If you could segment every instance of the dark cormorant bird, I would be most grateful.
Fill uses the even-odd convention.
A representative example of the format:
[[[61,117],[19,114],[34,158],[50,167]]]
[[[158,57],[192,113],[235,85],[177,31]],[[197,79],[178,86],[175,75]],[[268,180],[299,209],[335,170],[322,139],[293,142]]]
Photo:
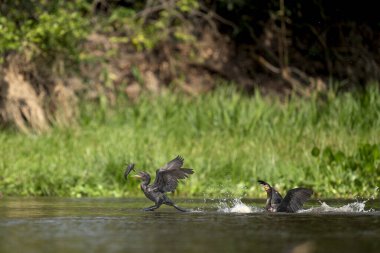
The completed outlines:
[[[312,189],[302,188],[297,188],[289,190],[284,198],[282,198],[281,194],[267,183],[261,180],[257,180],[264,188],[267,193],[266,210],[270,212],[283,212],[292,213],[296,212],[301,209],[304,203],[310,198],[313,193]]]
[[[149,174],[145,172],[140,172],[134,176],[142,180],[141,184],[140,186],[146,197],[155,203],[155,205],[143,209],[146,211],[153,211],[158,208],[163,204],[171,206],[182,212],[188,211],[179,207],[164,194],[167,192],[173,192],[176,188],[180,179],[184,179],[195,172],[192,169],[188,168],[180,168],[183,166],[184,160],[181,156],[177,156],[177,157],[169,162],[163,167],[157,170],[156,171],[156,176],[155,180],[153,184],[149,185],[151,178]],[[129,165],[125,173],[125,178],[133,168],[132,169]]]

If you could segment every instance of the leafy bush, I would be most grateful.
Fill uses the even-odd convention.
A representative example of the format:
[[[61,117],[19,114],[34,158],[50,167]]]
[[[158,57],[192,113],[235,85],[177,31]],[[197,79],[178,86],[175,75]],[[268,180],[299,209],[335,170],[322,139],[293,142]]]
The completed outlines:
[[[190,20],[194,11],[199,9],[199,0],[181,0],[170,3],[163,0],[151,2],[148,6],[143,5],[144,9],[141,9],[141,3],[138,2],[128,8],[124,7],[117,7],[113,9],[108,19],[108,23],[105,28],[113,27],[118,35],[112,38],[115,42],[127,42],[132,44],[138,51],[147,50],[151,50],[159,44],[168,40],[184,41],[189,42],[194,41],[194,36],[189,32]]]
[[[86,2],[82,0],[70,1],[43,1],[29,0],[27,1],[5,1],[1,7],[1,12],[6,14],[0,17],[0,56],[5,57],[8,53],[15,52],[23,53],[32,58],[38,56],[42,56],[46,58],[55,58],[59,57],[72,59],[79,57],[80,47],[80,41],[84,39],[88,33],[89,21],[83,15],[86,11],[87,6]]]

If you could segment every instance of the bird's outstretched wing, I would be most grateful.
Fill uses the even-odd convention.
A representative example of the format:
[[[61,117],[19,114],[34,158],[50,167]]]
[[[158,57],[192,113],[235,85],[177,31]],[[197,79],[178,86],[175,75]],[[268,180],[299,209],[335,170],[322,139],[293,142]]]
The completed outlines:
[[[195,172],[191,169],[187,168],[181,168],[183,164],[184,160],[181,156],[177,156],[177,157],[169,162],[163,167],[157,170],[156,173],[156,177],[154,182],[152,186],[157,189],[161,192],[170,192],[175,190],[178,185],[178,180],[187,178],[189,174],[193,174]]]
[[[284,198],[281,202],[277,209],[277,212],[288,212],[293,213],[297,211],[302,208],[303,204],[310,198],[313,193],[314,192],[310,189],[302,188],[294,188],[296,189],[289,190]]]

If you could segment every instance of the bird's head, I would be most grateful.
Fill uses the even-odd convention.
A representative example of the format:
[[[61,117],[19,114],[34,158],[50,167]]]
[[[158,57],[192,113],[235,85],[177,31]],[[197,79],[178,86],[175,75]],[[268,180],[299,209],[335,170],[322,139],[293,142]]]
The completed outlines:
[[[265,181],[259,180],[257,181],[262,185],[264,189],[267,193],[270,192],[271,192],[272,187],[267,183]]]
[[[149,183],[150,181],[150,175],[148,173],[141,171],[139,172],[135,175],[132,177],[137,178],[141,180],[144,182],[145,182]]]

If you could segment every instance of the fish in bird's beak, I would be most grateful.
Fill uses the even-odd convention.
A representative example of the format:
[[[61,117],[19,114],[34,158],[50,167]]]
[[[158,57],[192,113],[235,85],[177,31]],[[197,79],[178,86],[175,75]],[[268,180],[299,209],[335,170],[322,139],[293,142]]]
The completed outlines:
[[[135,164],[133,163],[132,163],[128,165],[126,169],[124,175],[124,179],[125,177],[126,181],[128,176],[132,170],[135,171],[134,168]]]
[[[132,176],[132,177],[140,179],[143,179],[145,175],[145,173],[140,171],[141,172],[139,172],[136,174]]]

